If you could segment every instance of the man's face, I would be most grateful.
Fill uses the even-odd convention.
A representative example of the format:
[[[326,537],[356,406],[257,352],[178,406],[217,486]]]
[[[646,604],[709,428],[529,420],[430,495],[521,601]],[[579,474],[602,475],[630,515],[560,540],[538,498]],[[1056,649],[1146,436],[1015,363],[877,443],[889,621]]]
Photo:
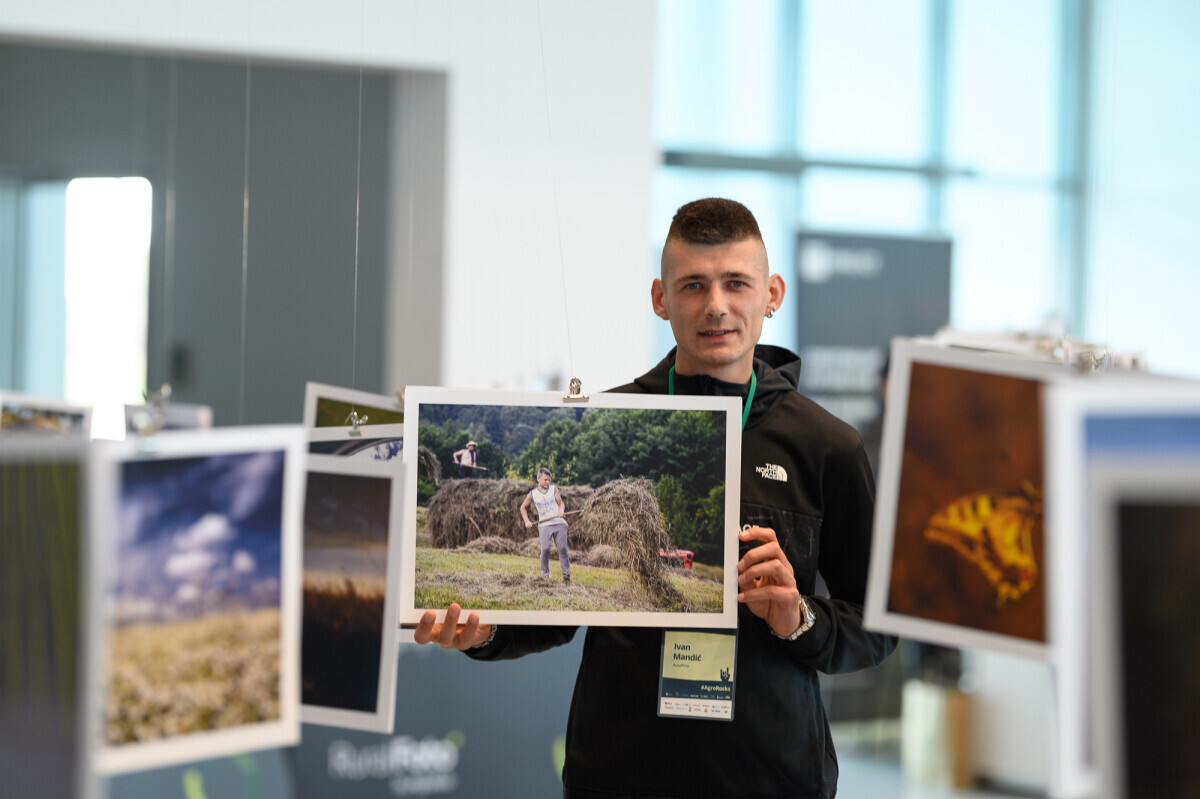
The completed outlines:
[[[544,491],[548,489],[550,482],[550,475],[543,473],[539,473],[537,477],[537,481],[540,488]]]
[[[778,308],[784,297],[784,281],[777,275],[769,275],[765,249],[760,241],[751,238],[719,245],[699,245],[676,240],[667,241],[663,255],[663,277],[652,284],[652,302],[655,313],[670,322],[677,345],[676,370],[683,375],[704,374],[730,382],[744,383],[749,381],[753,362],[753,350],[761,334],[763,320],[768,310]]]

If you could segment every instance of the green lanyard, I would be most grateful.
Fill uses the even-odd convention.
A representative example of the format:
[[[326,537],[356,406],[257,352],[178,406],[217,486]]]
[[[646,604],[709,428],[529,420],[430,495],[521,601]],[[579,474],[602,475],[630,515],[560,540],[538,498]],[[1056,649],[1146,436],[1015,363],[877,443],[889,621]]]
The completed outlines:
[[[745,407],[743,412],[742,425],[743,431],[749,415],[751,406],[756,390],[756,374],[752,371],[749,391],[745,403]],[[675,368],[673,364],[668,371],[668,395],[675,395],[674,384]]]

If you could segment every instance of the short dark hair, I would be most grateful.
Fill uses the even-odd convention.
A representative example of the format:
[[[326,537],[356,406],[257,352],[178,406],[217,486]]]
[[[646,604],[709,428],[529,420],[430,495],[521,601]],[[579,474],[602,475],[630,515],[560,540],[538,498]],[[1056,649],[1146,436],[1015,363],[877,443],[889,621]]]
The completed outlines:
[[[680,240],[691,244],[716,245],[738,242],[751,237],[762,242],[762,236],[754,215],[746,206],[733,200],[722,198],[705,198],[690,202],[679,208],[673,218],[665,241]]]
[[[545,467],[541,467],[537,473],[537,477],[544,473],[552,478],[553,476],[550,470]]]

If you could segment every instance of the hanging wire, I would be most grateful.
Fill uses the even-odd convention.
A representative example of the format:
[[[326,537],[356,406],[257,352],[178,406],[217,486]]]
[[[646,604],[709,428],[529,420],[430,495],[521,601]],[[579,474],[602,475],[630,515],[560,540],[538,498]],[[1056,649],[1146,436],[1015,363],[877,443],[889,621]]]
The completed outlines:
[[[169,383],[172,378],[172,353],[174,337],[174,285],[176,262],[176,178],[177,156],[178,80],[178,56],[173,52],[168,65],[167,106],[166,177],[165,181],[164,204],[165,245],[162,296],[162,333],[159,340],[162,351],[162,382]]]
[[[251,59],[248,41],[246,64],[245,94],[244,151],[243,214],[241,297],[239,389],[239,408],[238,415],[239,425],[244,422],[245,376],[246,370],[246,334],[248,271],[248,237],[250,190],[250,124],[252,76]]]
[[[555,167],[550,109],[550,105],[540,0],[538,0],[537,8],[539,43],[539,50],[541,58],[550,168],[559,255],[560,274],[564,299],[563,304],[564,319],[571,375],[576,375],[573,357],[573,349],[571,337],[569,305],[567,293],[561,224]]]
[[[361,180],[363,99],[363,73],[365,25],[365,7],[360,1],[360,44],[358,90],[358,104],[355,211],[353,301],[352,326],[352,369],[351,388],[356,390],[356,363],[358,307],[359,261],[360,237]],[[352,414],[355,406],[352,401]]]

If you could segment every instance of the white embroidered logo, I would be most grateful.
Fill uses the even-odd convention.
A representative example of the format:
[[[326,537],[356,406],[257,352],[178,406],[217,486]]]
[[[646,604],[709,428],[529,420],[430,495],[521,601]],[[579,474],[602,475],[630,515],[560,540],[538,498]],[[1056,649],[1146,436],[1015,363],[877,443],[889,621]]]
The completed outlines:
[[[755,471],[761,478],[772,480],[786,482],[788,478],[786,470],[781,466],[774,464],[766,464],[762,466],[755,467]]]

